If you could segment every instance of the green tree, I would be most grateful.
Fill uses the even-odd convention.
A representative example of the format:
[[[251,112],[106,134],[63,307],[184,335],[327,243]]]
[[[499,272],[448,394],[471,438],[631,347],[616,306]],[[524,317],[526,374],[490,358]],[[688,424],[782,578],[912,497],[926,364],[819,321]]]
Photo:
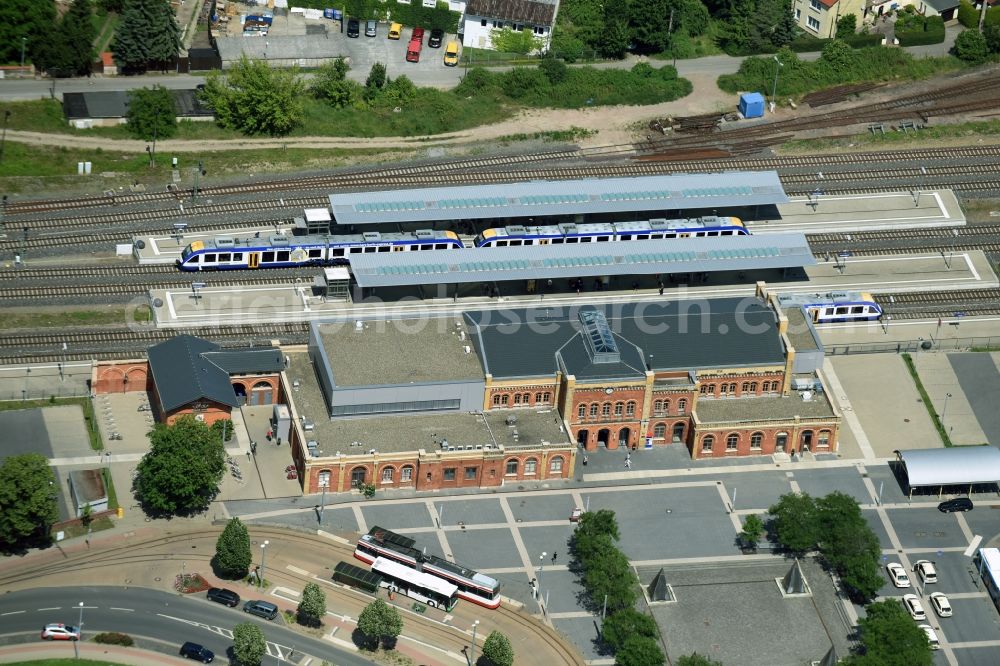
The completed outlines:
[[[73,0],[69,10],[61,19],[57,30],[58,36],[54,41],[58,44],[60,71],[66,75],[90,75],[92,64],[96,57],[93,45],[96,35],[96,31],[92,19],[92,8],[90,0]]]
[[[835,35],[838,37],[846,37],[855,33],[857,28],[857,16],[852,13],[848,13],[841,16],[837,21]]]
[[[180,31],[174,12],[168,0],[125,0],[121,23],[118,28],[111,49],[116,61],[121,64],[126,71],[135,72],[145,71],[150,63],[158,63],[165,69],[166,63],[177,56],[181,48]]]
[[[926,634],[912,620],[898,600],[887,600],[870,604],[865,607],[866,617],[858,621],[862,642],[857,654],[847,659],[842,663],[852,666],[930,666],[933,662],[932,654]]]
[[[636,46],[636,50],[641,53],[658,53],[667,49],[669,43],[671,26],[670,21],[671,10],[669,0],[632,0],[628,3],[629,11],[629,20],[632,40]],[[675,10],[673,19],[679,23],[680,19],[679,13]]]
[[[236,624],[233,630],[233,652],[237,662],[243,666],[259,666],[267,650],[266,642],[263,632],[256,624],[249,622]]]
[[[844,559],[838,569],[841,581],[851,599],[860,602],[868,601],[874,598],[885,583],[879,560],[868,555],[856,555],[852,557]]]
[[[722,663],[699,654],[696,652],[689,655],[682,656],[676,661],[676,666],[722,666]]]
[[[80,512],[80,517],[82,525],[86,526],[90,526],[92,522],[93,518],[92,514],[93,512],[92,507],[89,503],[84,505]]]
[[[565,81],[568,75],[568,67],[564,61],[555,57],[546,57],[541,60],[538,66],[552,85],[556,85]]]
[[[124,7],[124,0],[98,0],[98,6],[108,13],[121,13]]]
[[[494,629],[487,637],[483,644],[482,655],[494,666],[512,666],[514,662],[514,654],[512,646],[507,636]]]
[[[989,25],[984,28],[984,35],[988,48],[991,53],[1000,53],[1000,24],[996,25]]]
[[[4,0],[0,5],[0,63],[20,64],[23,45],[25,56],[25,63],[37,63],[39,56],[46,48],[50,42],[56,20],[56,7],[55,0]]]
[[[779,542],[790,551],[800,554],[816,548],[819,534],[818,512],[815,501],[812,497],[805,493],[788,493],[780,497],[778,503],[769,508],[769,512],[774,518],[774,524],[775,534]]]
[[[201,95],[203,100],[214,112],[220,126],[236,129],[248,135],[265,134],[277,136],[286,134],[302,122],[304,115],[303,97],[305,92],[305,85],[296,68],[286,69],[273,69],[262,60],[251,60],[244,54],[224,75],[217,71],[210,72]]]
[[[309,626],[320,626],[327,611],[325,592],[315,583],[307,583],[303,590],[302,598],[297,608],[297,618],[300,623]]]
[[[387,83],[379,97],[379,103],[386,108],[405,108],[415,100],[418,92],[416,87],[410,79],[404,75],[400,75]]]
[[[7,551],[20,550],[33,545],[47,545],[52,542],[49,533],[50,527],[59,517],[56,499],[56,478],[46,458],[40,454],[30,453],[10,456],[0,464],[0,548]]]
[[[629,11],[627,2],[607,2],[604,7],[604,26],[602,30],[598,49],[605,58],[623,59],[628,48],[630,36],[629,25]]]
[[[585,563],[586,570],[584,581],[587,590],[594,604],[602,604],[605,597],[607,598],[607,609],[612,612],[634,607],[637,596],[638,580],[625,555],[615,547],[598,554]]]
[[[380,642],[385,645],[392,645],[402,631],[402,620],[397,609],[387,604],[381,599],[377,599],[365,607],[359,616],[357,625],[358,629],[366,638],[371,649],[376,649]]]
[[[168,138],[176,134],[177,128],[177,104],[173,92],[160,86],[136,89],[129,92],[129,102],[126,116],[130,133],[137,138],[149,141]],[[214,435],[215,423],[211,429]]]
[[[312,94],[318,99],[325,101],[335,108],[343,108],[351,106],[361,99],[361,88],[359,84],[346,78],[349,66],[343,58],[339,58],[332,62],[325,63],[318,68],[313,76],[311,88]]]
[[[137,497],[149,513],[156,514],[189,514],[205,510],[216,495],[225,469],[225,452],[221,442],[213,437],[205,424],[189,416],[178,419],[171,427],[161,423],[156,424],[150,434],[150,449],[139,462],[134,487]]]
[[[575,530],[575,535],[586,534],[606,534],[615,541],[620,540],[620,535],[614,511],[606,509],[602,509],[595,512],[585,512],[581,514],[580,519]]]
[[[953,52],[955,56],[964,61],[971,64],[980,64],[988,58],[989,52],[986,37],[976,29],[968,29],[961,32],[956,39],[953,48]]]
[[[504,94],[513,99],[524,99],[549,88],[550,84],[546,76],[540,69],[533,67],[515,67],[500,75],[501,89]]]
[[[373,97],[386,85],[387,79],[387,74],[385,64],[376,61],[371,67],[365,82],[366,95]]]
[[[217,540],[215,559],[214,563],[219,572],[232,578],[241,578],[247,575],[252,559],[250,539],[247,527],[242,523],[238,517],[234,517],[229,521]]]
[[[662,666],[665,662],[665,658],[661,649],[655,640],[646,636],[629,636],[615,655],[615,666]]]
[[[515,30],[509,27],[504,28],[491,30],[491,42],[495,50],[500,52],[527,55],[540,49],[542,44],[541,40],[535,37],[529,29]]]
[[[755,550],[765,530],[765,526],[763,521],[758,514],[752,514],[747,516],[744,522],[743,529],[739,535],[741,542],[748,548]]]
[[[627,608],[616,612],[608,617],[603,623],[601,631],[601,638],[614,650],[619,650],[630,636],[643,636],[656,640],[659,636],[659,629],[654,619],[647,615],[639,612],[632,608]]]

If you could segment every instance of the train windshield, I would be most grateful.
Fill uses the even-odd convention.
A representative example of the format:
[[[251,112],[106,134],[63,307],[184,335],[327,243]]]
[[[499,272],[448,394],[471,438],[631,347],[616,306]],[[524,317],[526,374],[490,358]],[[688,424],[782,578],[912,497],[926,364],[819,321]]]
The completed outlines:
[[[186,262],[189,257],[194,253],[199,251],[203,249],[205,245],[204,242],[199,240],[191,243],[183,250],[182,255],[182,262]]]

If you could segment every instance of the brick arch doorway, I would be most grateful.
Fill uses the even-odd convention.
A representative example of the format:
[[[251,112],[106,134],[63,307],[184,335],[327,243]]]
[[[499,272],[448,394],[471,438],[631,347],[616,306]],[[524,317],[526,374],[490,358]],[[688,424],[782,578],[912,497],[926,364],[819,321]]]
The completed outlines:
[[[610,441],[610,430],[606,428],[603,428],[598,431],[597,437],[597,441],[598,445],[602,445],[606,448],[608,448]]]
[[[631,432],[631,428],[626,427],[619,430],[618,435],[618,443],[619,447],[628,448],[630,440]]]
[[[585,447],[588,443],[589,439],[589,430],[585,429],[578,430],[577,441],[578,445]]]

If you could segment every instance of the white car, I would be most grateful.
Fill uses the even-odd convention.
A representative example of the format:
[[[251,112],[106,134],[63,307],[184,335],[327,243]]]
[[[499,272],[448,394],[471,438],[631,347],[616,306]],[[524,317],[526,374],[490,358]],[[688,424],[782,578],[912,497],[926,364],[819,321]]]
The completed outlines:
[[[59,623],[46,624],[41,633],[41,638],[45,640],[79,640],[80,636],[79,628]]]
[[[886,564],[886,569],[894,586],[898,588],[910,588],[911,584],[903,566],[896,562]]]
[[[938,616],[943,617],[950,617],[953,615],[953,611],[949,601],[946,596],[946,595],[940,592],[935,592],[930,595],[930,600],[933,607]]]
[[[902,597],[902,601],[904,606],[914,620],[919,621],[925,621],[927,618],[926,614],[918,597],[916,594],[907,594]]]
[[[928,560],[919,560],[914,564],[913,571],[917,572],[924,584],[937,583],[937,577],[936,570],[933,563]]]
[[[923,630],[926,634],[932,650],[940,650],[940,644],[937,635],[931,626],[926,624],[922,624],[918,627]]]

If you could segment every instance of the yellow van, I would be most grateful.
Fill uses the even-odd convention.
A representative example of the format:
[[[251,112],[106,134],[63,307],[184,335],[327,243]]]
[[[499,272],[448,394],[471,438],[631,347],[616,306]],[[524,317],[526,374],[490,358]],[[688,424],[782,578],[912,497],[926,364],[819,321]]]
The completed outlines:
[[[444,64],[447,66],[457,66],[459,62],[459,44],[455,41],[450,41],[446,48],[444,56]]]
[[[399,40],[401,36],[402,26],[399,22],[393,22],[390,27],[388,34],[388,39],[395,40]]]

